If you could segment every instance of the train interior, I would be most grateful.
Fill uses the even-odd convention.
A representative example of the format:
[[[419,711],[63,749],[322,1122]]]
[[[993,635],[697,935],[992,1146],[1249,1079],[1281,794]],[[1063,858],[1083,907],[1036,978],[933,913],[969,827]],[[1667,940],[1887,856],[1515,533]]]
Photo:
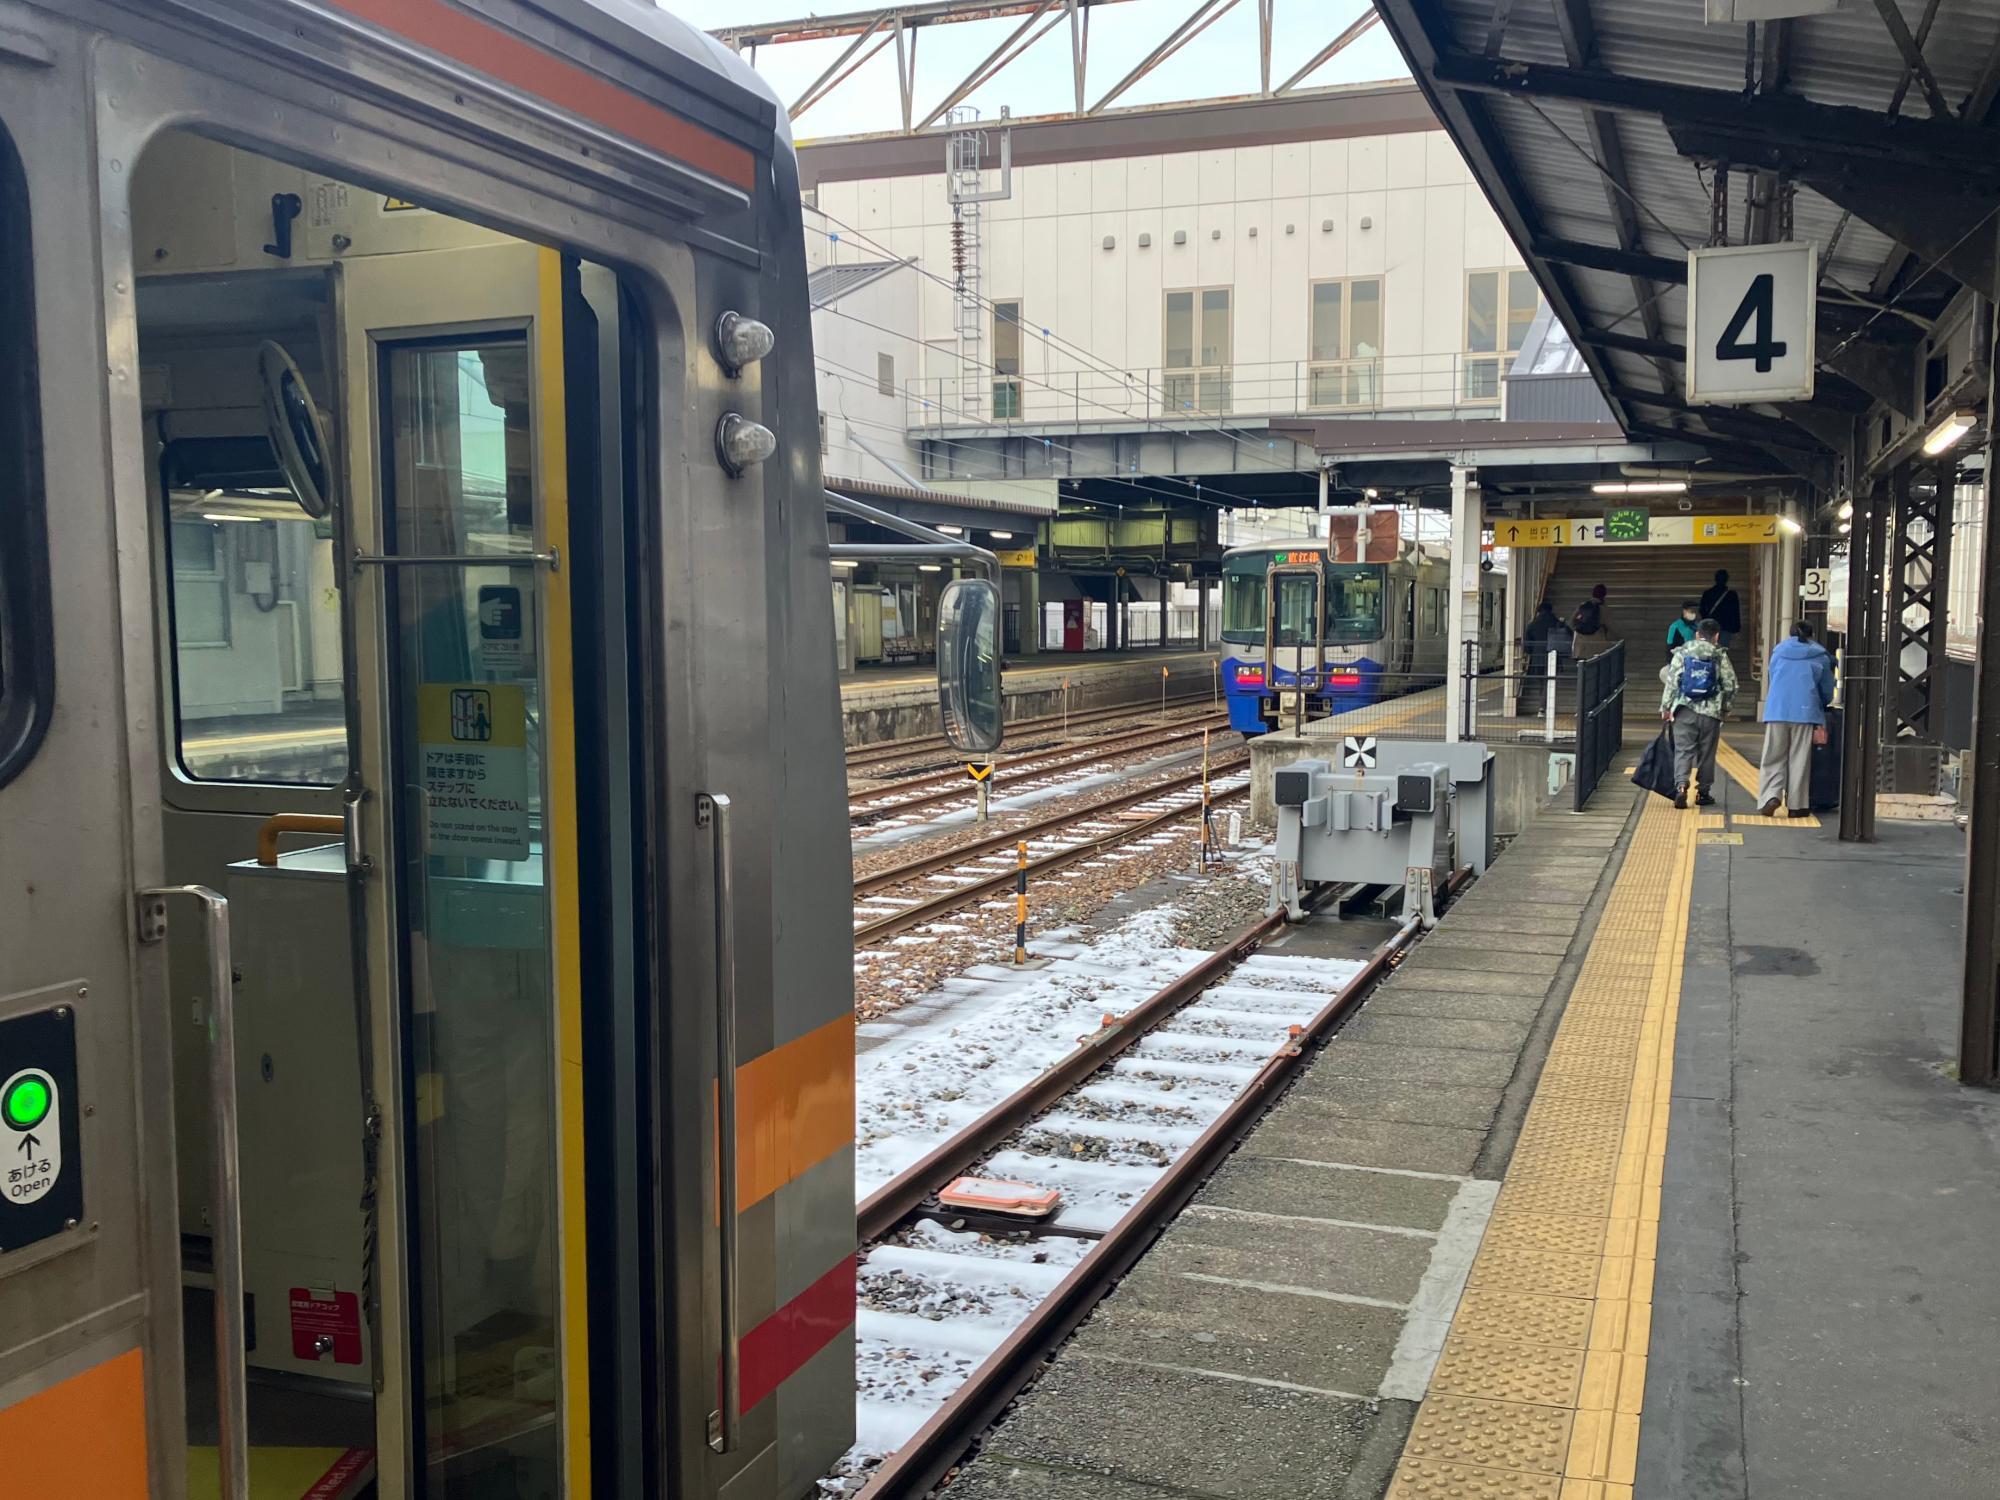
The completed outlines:
[[[557,583],[545,562],[558,536],[563,386],[561,311],[616,292],[611,275],[425,207],[194,134],[173,132],[154,142],[134,172],[132,214],[145,453],[153,505],[161,688],[160,829],[170,879],[209,885],[229,897],[252,1493],[260,1498],[399,1493],[406,1468],[421,1495],[535,1498],[560,1493],[558,982],[549,940],[560,895],[545,878],[544,808],[566,794],[551,766],[568,665],[541,626]],[[191,1496],[218,1493],[214,1317],[220,1201],[211,1161],[220,1097],[209,1075],[214,1016],[199,927],[186,923],[170,938]],[[350,892],[350,850],[394,875]],[[384,1183],[399,1173],[413,1223],[396,1223]],[[383,1301],[390,1283],[408,1287],[408,1306]]]

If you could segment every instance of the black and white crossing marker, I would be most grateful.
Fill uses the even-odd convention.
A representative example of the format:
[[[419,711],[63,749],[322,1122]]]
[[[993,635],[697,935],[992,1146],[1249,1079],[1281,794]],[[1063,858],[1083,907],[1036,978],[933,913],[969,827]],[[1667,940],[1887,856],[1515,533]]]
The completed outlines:
[[[1377,763],[1377,739],[1373,736],[1362,737],[1350,735],[1343,738],[1342,753],[1342,763],[1345,768],[1373,769]]]

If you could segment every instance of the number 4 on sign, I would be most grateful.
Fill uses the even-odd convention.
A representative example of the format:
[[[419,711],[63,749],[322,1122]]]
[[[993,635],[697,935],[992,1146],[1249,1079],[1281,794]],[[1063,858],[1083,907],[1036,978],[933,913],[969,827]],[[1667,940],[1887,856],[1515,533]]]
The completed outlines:
[[[1757,373],[1770,373],[1775,360],[1787,354],[1788,344],[1773,337],[1775,277],[1769,272],[1755,275],[1715,347],[1715,357],[1722,361],[1754,360]],[[1746,343],[1742,336],[1746,327],[1755,320],[1754,338]]]

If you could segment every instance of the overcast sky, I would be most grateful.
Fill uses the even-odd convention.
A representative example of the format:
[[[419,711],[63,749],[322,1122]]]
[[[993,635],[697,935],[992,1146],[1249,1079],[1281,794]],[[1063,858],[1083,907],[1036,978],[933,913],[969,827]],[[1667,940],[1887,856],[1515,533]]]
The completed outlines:
[[[1259,88],[1256,4],[1240,0],[1225,16],[1117,102],[1122,106],[1256,92]],[[1088,87],[1093,101],[1137,64],[1197,4],[1197,0],[1132,0],[1092,10]],[[990,120],[1004,104],[1019,116],[1066,110],[1074,104],[1068,26],[1060,24],[1030,51],[967,100]],[[900,108],[892,44],[794,125],[798,139],[899,128]],[[1021,24],[1019,17],[922,28],[918,34],[917,113],[919,120]],[[1367,8],[1367,0],[1277,0],[1272,82],[1281,82]],[[704,29],[815,14],[832,15],[867,9],[868,0],[662,0],[664,8]],[[756,63],[784,99],[795,99],[851,42],[842,39],[763,49]],[[1318,71],[1309,82],[1321,85],[1408,77],[1401,57],[1379,25]]]

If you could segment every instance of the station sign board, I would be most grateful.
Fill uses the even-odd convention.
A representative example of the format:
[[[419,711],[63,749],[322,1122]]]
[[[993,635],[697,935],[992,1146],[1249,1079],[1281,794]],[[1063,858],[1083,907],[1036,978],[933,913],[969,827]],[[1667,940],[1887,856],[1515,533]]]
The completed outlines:
[[[1748,545],[1777,541],[1779,534],[1777,515],[1649,515],[1642,527],[1616,510],[1605,516],[1519,520],[1499,519],[1492,524],[1495,548],[1551,548],[1585,546],[1631,546]]]
[[[1694,404],[1732,404],[1811,399],[1814,391],[1818,247],[1812,242],[1703,248],[1689,252],[1687,399]]]

